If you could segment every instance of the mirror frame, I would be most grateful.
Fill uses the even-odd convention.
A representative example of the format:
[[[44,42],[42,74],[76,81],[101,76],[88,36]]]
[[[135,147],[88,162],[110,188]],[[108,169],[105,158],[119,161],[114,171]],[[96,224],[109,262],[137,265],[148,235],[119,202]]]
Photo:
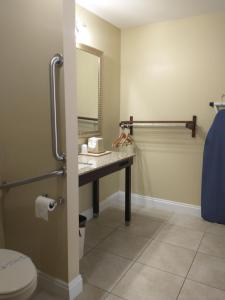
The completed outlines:
[[[103,53],[102,51],[84,44],[80,43],[76,43],[76,48],[94,55],[98,57],[99,58],[98,65],[98,130],[88,131],[80,131],[79,128],[79,123],[78,126],[78,134],[80,138],[85,137],[100,136],[102,133],[102,119],[103,101],[102,94],[103,94],[102,84],[102,80],[103,60]]]

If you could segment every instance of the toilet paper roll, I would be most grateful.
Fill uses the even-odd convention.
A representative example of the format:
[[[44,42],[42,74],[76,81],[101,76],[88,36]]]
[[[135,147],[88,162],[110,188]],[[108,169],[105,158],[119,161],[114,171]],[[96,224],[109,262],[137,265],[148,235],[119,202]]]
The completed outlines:
[[[56,208],[57,204],[57,202],[53,199],[46,197],[42,196],[38,196],[35,201],[35,214],[37,218],[41,218],[47,221],[48,221],[48,213],[50,210],[50,212],[54,210]]]

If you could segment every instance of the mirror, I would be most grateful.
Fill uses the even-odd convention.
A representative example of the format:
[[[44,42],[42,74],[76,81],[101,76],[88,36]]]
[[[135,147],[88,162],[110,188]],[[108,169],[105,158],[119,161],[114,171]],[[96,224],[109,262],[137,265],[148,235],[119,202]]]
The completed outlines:
[[[83,44],[76,44],[76,65],[77,87],[78,118],[78,128],[80,136],[88,136],[99,135],[101,134],[102,114],[102,58],[103,52],[97,49],[88,46]]]

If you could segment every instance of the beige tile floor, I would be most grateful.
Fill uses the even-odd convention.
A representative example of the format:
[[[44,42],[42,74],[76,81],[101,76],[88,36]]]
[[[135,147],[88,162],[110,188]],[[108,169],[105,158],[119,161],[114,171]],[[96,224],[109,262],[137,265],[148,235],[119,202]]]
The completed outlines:
[[[86,252],[80,263],[80,270],[85,282],[83,292],[77,300],[198,300],[225,300],[225,225],[211,224],[198,217],[170,212],[163,209],[135,207],[131,225],[127,228],[123,223],[123,210],[119,207],[112,207],[101,213],[100,217],[89,222],[87,226]]]
[[[33,296],[31,300],[61,300],[53,295],[51,295],[43,291],[40,291],[38,292]]]
[[[225,225],[214,224],[206,222],[199,217],[175,213],[160,209],[152,208],[135,207],[130,227],[123,226],[123,207],[115,206],[103,211],[99,218],[90,221],[87,225],[87,232],[85,244],[85,254],[80,263],[80,271],[84,280],[84,290],[77,300],[225,300]],[[42,292],[34,297],[33,300],[49,300],[58,299]]]

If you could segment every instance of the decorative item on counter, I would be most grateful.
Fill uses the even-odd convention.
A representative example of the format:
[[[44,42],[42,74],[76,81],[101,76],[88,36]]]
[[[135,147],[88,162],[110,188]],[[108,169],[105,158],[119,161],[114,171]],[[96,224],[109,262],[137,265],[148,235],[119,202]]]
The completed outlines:
[[[88,139],[88,152],[91,153],[97,154],[102,153],[104,152],[103,139],[104,138],[98,137],[92,137]]]
[[[81,147],[81,153],[83,154],[87,154],[88,152],[88,145],[86,144],[82,144]]]

